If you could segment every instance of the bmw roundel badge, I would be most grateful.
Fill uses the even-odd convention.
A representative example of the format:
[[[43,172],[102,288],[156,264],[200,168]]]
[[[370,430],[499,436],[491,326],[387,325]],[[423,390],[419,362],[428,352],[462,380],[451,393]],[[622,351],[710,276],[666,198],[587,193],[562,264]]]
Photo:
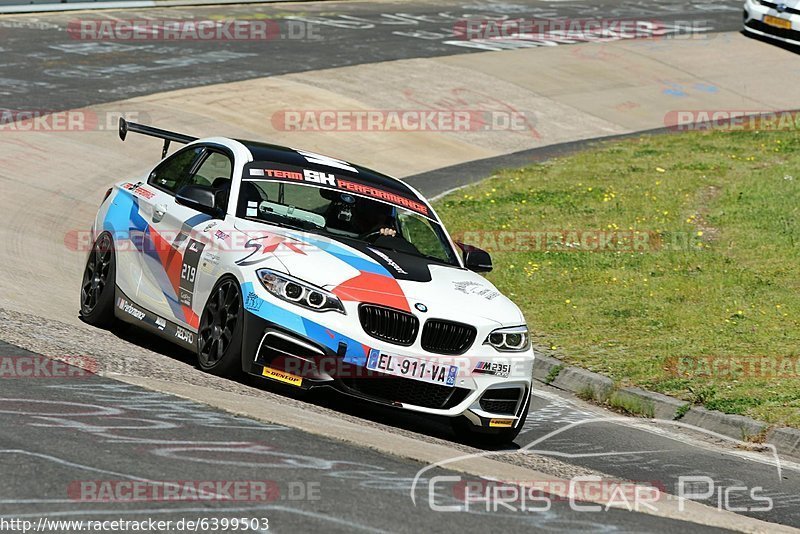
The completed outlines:
[[[428,309],[424,304],[420,303],[416,303],[415,306],[416,309],[421,312],[427,312]]]

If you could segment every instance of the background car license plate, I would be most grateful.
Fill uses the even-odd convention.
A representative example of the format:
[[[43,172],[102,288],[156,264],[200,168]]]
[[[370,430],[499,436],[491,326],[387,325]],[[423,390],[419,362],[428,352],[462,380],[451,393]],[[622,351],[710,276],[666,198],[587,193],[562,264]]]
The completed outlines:
[[[458,371],[458,366],[445,365],[430,361],[412,357],[382,353],[376,349],[372,349],[367,360],[367,368],[373,370],[388,374],[446,386],[454,387]]]
[[[786,19],[781,18],[768,15],[765,15],[763,19],[764,23],[772,26],[784,29],[791,29],[791,21]]]

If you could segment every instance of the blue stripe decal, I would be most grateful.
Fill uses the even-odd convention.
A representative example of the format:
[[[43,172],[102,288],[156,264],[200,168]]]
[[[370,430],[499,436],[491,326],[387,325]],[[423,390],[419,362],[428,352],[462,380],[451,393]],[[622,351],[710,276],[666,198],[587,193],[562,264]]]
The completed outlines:
[[[244,308],[255,315],[284,328],[286,328],[337,353],[339,342],[347,344],[347,350],[344,358],[345,362],[357,365],[364,366],[366,362],[366,354],[364,346],[358,341],[341,334],[259,297],[250,281],[242,284],[242,293],[244,297]]]
[[[372,273],[389,277],[392,277],[388,270],[376,262],[360,257],[340,245],[310,237],[307,235],[291,235],[296,239],[309,243],[341,260],[359,271]]]
[[[138,200],[131,194],[126,191],[118,190],[109,207],[103,222],[103,229],[112,233],[115,240],[126,239],[130,239],[139,250],[141,250],[143,233],[147,230],[148,226],[147,222],[139,213]]]
[[[190,227],[193,227],[203,223],[213,218],[209,214],[200,213],[186,220],[184,224]]]
[[[139,212],[139,200],[126,190],[118,190],[106,214],[103,225],[104,229],[111,232],[116,242],[126,239],[130,240],[138,252],[142,254],[142,262],[153,275],[166,299],[176,319],[185,321],[185,314],[158,254],[150,234],[151,228]]]
[[[302,317],[259,297],[255,291],[252,282],[247,282],[242,285],[242,294],[245,301],[244,308],[255,315],[305,336],[306,332]]]

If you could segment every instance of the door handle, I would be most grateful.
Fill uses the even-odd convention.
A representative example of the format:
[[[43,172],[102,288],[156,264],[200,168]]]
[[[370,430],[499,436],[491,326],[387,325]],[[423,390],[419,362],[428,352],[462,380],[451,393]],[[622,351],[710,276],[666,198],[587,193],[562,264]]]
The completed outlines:
[[[167,210],[166,204],[157,204],[154,209],[152,220],[155,222],[160,222]]]

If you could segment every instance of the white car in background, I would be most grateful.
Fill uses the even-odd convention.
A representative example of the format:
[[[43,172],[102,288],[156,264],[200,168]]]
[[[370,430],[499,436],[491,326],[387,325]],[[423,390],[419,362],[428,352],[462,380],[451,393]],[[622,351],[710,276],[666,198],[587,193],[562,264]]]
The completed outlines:
[[[479,274],[493,268],[487,252],[452,241],[428,201],[404,182],[338,159],[270,144],[219,137],[200,139],[120,120],[120,137],[124,140],[129,131],[164,139],[163,160],[143,177],[120,182],[109,189],[93,224],[93,241],[81,287],[81,318],[92,325],[105,326],[116,320],[129,322],[197,353],[199,368],[218,375],[249,373],[298,388],[330,387],[350,396],[414,412],[448,417],[458,434],[494,445],[512,441],[522,428],[529,408],[534,357],[525,321],[519,308]],[[167,157],[170,141],[187,145]]]
[[[800,46],[800,0],[771,1],[765,0],[746,0],[744,7],[744,31],[748,33],[782,41],[791,44]]]

